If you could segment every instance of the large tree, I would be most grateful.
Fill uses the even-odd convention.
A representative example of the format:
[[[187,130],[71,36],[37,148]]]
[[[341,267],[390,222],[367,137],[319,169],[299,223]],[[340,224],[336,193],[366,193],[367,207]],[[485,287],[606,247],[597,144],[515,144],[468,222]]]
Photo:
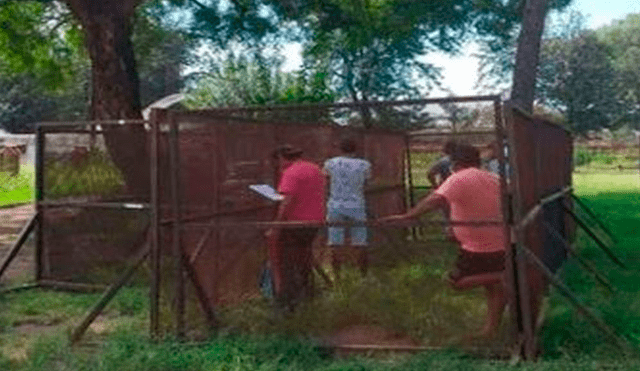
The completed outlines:
[[[625,115],[625,107],[618,88],[620,79],[611,62],[606,49],[604,45],[598,41],[593,32],[586,31],[569,39],[557,38],[546,39],[543,43],[540,64],[537,96],[541,104],[551,107],[562,113],[572,129],[578,133],[615,126]]]
[[[92,119],[97,120],[140,119],[140,107],[168,94],[177,92],[181,87],[180,63],[184,62],[185,46],[190,43],[181,35],[163,28],[158,19],[144,9],[137,9],[142,1],[0,1],[0,18],[4,26],[0,35],[0,60],[11,70],[31,78],[19,80],[16,75],[14,88],[36,86],[40,89],[20,90],[31,94],[35,109],[30,111],[32,119]],[[139,126],[105,126],[105,137],[113,160],[124,173],[129,190],[133,195],[146,198],[148,194],[148,183],[146,131]],[[56,108],[46,111],[47,115],[39,115],[38,107],[51,101],[53,96]],[[35,80],[48,82],[48,88],[36,83],[26,86],[26,82]],[[26,118],[13,116],[6,119],[6,123]],[[83,107],[89,102],[88,115],[82,115]],[[29,96],[22,94],[21,102],[29,102]],[[14,93],[12,97],[4,96],[12,102],[17,99]],[[134,58],[134,44],[137,50],[137,58]],[[89,70],[85,73],[85,58]]]
[[[625,19],[617,21],[610,25],[596,30],[596,34],[598,41],[604,45],[612,61],[614,67],[621,76],[618,87],[621,97],[629,103],[626,116],[626,120],[633,122],[633,126],[638,128],[640,119],[640,14],[630,14]]]

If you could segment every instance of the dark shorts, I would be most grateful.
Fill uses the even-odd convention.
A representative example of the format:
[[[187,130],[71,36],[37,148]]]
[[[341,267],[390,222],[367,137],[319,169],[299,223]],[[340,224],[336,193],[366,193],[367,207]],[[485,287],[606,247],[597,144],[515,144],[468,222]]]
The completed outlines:
[[[504,266],[505,255],[504,251],[490,252],[473,252],[463,249],[459,249],[458,257],[452,270],[449,275],[450,280],[454,283],[465,277],[488,273],[503,272],[505,264]]]

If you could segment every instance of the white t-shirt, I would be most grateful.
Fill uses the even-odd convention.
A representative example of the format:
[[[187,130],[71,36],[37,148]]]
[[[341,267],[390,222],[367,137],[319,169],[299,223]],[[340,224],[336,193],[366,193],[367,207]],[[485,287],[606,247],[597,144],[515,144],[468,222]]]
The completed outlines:
[[[330,195],[328,203],[328,207],[339,208],[361,208],[365,207],[364,190],[365,181],[371,177],[371,165],[369,161],[361,159],[343,156],[338,156],[325,161],[324,166],[324,170],[330,175]]]

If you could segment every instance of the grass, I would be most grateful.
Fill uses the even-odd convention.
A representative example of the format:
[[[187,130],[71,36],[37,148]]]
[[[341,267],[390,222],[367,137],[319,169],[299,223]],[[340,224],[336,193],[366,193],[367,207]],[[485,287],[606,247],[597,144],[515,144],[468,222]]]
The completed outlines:
[[[34,190],[35,174],[33,166],[27,165],[22,165],[19,173],[16,177],[6,172],[0,172],[0,207],[5,207],[18,204],[31,203],[34,199]]]
[[[120,171],[113,163],[106,152],[101,151],[96,148],[89,151],[85,159],[80,163],[75,164],[67,160],[60,160],[50,159],[45,164],[45,196],[49,198],[57,198],[73,196],[79,196],[94,195],[107,196],[117,194],[123,189],[124,185],[123,177]]]
[[[22,360],[10,360],[7,354],[0,356],[0,369],[25,371],[46,370],[56,371],[71,370],[282,370],[559,370],[570,369],[593,370],[621,370],[640,369],[640,360],[625,356],[583,317],[579,315],[557,291],[551,290],[542,341],[547,352],[539,363],[513,366],[506,362],[478,359],[454,350],[411,356],[334,359],[304,338],[317,335],[328,326],[340,327],[342,321],[363,321],[367,323],[381,323],[432,344],[455,344],[457,331],[466,331],[478,327],[484,312],[481,292],[455,293],[439,283],[452,258],[446,245],[429,244],[429,249],[406,240],[396,249],[378,252],[376,272],[364,281],[350,270],[341,286],[277,326],[269,322],[267,304],[259,299],[244,306],[221,311],[225,321],[233,326],[225,333],[199,344],[179,343],[168,338],[159,342],[148,341],[146,320],[147,298],[145,289],[132,287],[117,295],[105,314],[110,330],[100,336],[91,331],[84,346],[72,348],[68,345],[66,333],[96,298],[96,295],[75,295],[45,291],[15,293],[0,298],[0,349],[27,349]],[[577,191],[614,231],[621,240],[614,250],[631,268],[627,270],[620,269],[582,233],[578,237],[578,244],[584,257],[590,259],[618,290],[614,295],[602,288],[571,259],[561,270],[561,276],[578,296],[622,335],[637,346],[640,342],[640,253],[636,251],[640,238],[637,226],[640,221],[640,185],[637,174],[608,175],[576,174],[574,180]],[[56,324],[60,331],[26,341],[15,330],[23,323]]]

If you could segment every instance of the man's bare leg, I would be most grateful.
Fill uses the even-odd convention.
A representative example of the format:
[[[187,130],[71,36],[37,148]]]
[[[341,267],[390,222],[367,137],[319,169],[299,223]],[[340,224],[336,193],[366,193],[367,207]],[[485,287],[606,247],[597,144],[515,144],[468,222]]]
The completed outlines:
[[[503,283],[485,286],[487,299],[487,316],[485,325],[479,335],[485,337],[492,337],[496,335],[501,322],[502,316],[505,308],[506,302],[503,285]]]
[[[491,337],[495,335],[500,325],[506,302],[503,278],[502,272],[497,272],[493,273],[488,273],[465,277],[452,284],[454,288],[460,290],[468,289],[479,286],[484,286],[486,290],[487,304],[487,315],[485,325],[477,337]]]

